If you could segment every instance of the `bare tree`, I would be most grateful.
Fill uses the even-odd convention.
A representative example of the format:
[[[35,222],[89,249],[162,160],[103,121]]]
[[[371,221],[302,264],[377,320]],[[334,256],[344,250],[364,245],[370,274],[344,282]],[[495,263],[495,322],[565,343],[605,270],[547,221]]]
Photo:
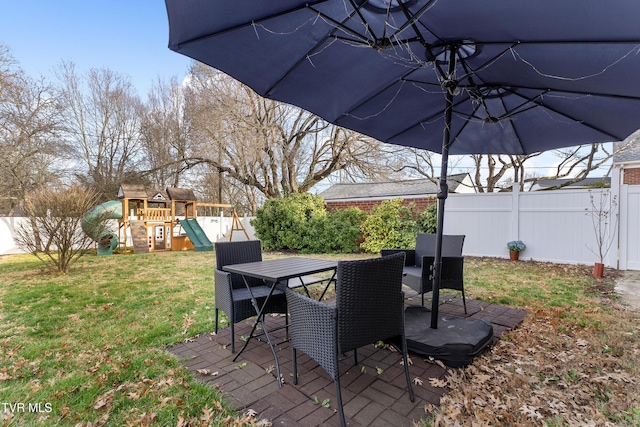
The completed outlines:
[[[66,112],[65,120],[67,136],[82,164],[83,173],[78,173],[78,179],[87,185],[96,189],[106,198],[114,197],[121,182],[140,182],[140,125],[142,114],[142,104],[131,84],[130,79],[108,69],[92,69],[84,77],[77,74],[73,63],[63,62],[57,70],[57,76],[60,81],[60,96]]]
[[[63,173],[60,160],[65,151],[64,144],[59,143],[58,135],[59,127],[59,105],[54,97],[48,84],[42,80],[33,80],[24,75],[21,70],[0,67],[0,160],[0,212],[12,215],[27,193],[42,184],[56,182]]]
[[[188,157],[190,152],[187,123],[184,119],[184,101],[183,88],[175,78],[168,82],[159,80],[153,85],[148,97],[146,112],[141,124],[141,135],[147,167],[147,175],[150,182],[158,188],[173,187],[178,187],[188,166],[183,160]]]
[[[379,178],[382,148],[380,143],[372,139],[327,123],[318,117],[295,107],[260,97],[250,89],[227,76],[201,64],[193,64],[190,99],[187,104],[188,114],[192,121],[190,137],[198,141],[200,147],[189,161],[194,163],[206,163],[214,169],[248,187],[257,189],[267,198],[275,198],[294,193],[305,192],[332,174],[341,171],[350,178],[360,177]]]
[[[30,220],[30,224],[24,223],[16,228],[16,240],[20,247],[36,256],[49,268],[62,273],[68,273],[71,267],[86,251],[93,244],[93,240],[82,231],[81,222],[85,212],[96,204],[98,200],[98,195],[95,191],[79,186],[74,186],[64,189],[56,189],[52,187],[43,187],[30,193],[24,203],[24,213]]]
[[[608,148],[607,144],[598,143],[557,150],[553,151],[559,160],[558,164],[555,168],[555,173],[545,177],[530,177],[523,180],[524,183],[532,183],[538,180],[545,179],[553,179],[568,178],[568,180],[553,188],[559,188],[585,179],[591,171],[598,169],[613,157],[614,151]]]

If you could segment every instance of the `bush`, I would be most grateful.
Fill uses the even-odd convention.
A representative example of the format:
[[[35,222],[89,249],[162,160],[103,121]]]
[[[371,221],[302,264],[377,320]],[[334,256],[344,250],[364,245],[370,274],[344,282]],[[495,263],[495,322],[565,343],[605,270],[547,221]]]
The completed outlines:
[[[251,223],[255,230],[256,234],[262,241],[263,247],[268,250],[299,250],[304,249],[304,237],[308,232],[310,222],[326,215],[325,202],[320,196],[316,196],[306,193],[294,194],[285,198],[268,200],[257,212],[256,217]]]
[[[359,209],[353,208],[327,213],[324,200],[319,196],[314,196],[306,193],[292,195],[282,199],[269,200],[257,212],[256,218],[252,221],[257,237],[262,240],[263,247],[268,250],[296,250],[309,253],[350,253],[359,251],[358,242],[361,234],[360,225],[366,214]]]
[[[72,264],[76,262],[93,244],[93,240],[81,230],[81,222],[86,211],[98,203],[99,199],[95,191],[79,186],[72,186],[65,189],[41,188],[30,193],[25,200],[23,206],[24,214],[30,222],[20,225],[16,230],[16,240],[21,248],[33,254],[50,269],[62,273],[68,273]]]
[[[435,202],[430,204],[422,211],[418,215],[416,220],[417,224],[418,232],[423,233],[435,234],[437,229],[437,202]]]
[[[368,252],[377,253],[382,249],[387,248],[411,248],[415,246],[415,241],[418,230],[416,222],[414,219],[413,208],[404,206],[401,199],[396,199],[392,200],[385,200],[379,205],[373,208],[371,212],[362,224],[362,229],[364,240],[360,247]]]
[[[324,216],[315,216],[310,222],[305,239],[304,252],[321,253],[351,253],[360,251],[358,244],[361,234],[360,225],[366,216],[364,212],[355,207],[331,212]]]

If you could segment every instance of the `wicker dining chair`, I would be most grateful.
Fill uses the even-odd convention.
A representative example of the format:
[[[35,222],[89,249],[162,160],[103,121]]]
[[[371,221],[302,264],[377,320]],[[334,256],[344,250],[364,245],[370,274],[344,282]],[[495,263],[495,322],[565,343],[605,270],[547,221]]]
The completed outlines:
[[[215,242],[216,268],[214,272],[215,300],[215,332],[218,333],[219,310],[223,311],[229,319],[231,331],[231,351],[235,354],[235,337],[234,324],[258,314],[251,301],[251,292],[256,297],[256,301],[259,307],[263,305],[270,290],[270,284],[265,284],[261,279],[246,277],[247,284],[252,288],[250,292],[242,276],[237,274],[223,271],[222,267],[233,264],[262,261],[261,241],[257,240],[244,241]],[[281,290],[276,290],[269,299],[262,315],[270,313],[280,313],[287,314],[287,308],[286,297]]]
[[[417,234],[415,249],[383,249],[380,254],[383,256],[402,251],[406,254],[403,283],[421,295],[422,305],[424,306],[425,294],[433,291],[433,271],[435,256],[436,234]],[[442,235],[442,241],[440,289],[451,289],[461,292],[465,314],[467,314],[466,299],[464,287],[464,259],[462,253],[465,235]]]
[[[304,352],[318,363],[330,376],[335,382],[337,402],[341,425],[345,426],[345,421],[340,388],[339,367],[339,355],[352,350],[357,365],[357,348],[381,341],[385,341],[397,348],[402,354],[410,400],[415,401],[409,374],[407,356],[407,347],[404,332],[404,297],[402,293],[402,273],[405,257],[404,252],[384,257],[364,260],[339,262],[337,267],[336,306],[314,300],[290,289],[286,290],[290,319],[290,337],[293,351],[293,371],[294,383],[298,384],[296,349]]]

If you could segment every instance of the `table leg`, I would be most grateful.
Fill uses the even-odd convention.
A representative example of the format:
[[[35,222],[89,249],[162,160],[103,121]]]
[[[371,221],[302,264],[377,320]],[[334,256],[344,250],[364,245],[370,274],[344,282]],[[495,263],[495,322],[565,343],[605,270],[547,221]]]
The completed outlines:
[[[253,337],[259,322],[262,327],[262,331],[264,334],[274,357],[277,379],[279,387],[282,388],[282,382],[280,373],[278,357],[273,344],[269,335],[265,320],[265,316],[263,312],[269,299],[272,295],[277,285],[277,281],[271,285],[270,290],[261,307],[259,307],[256,299],[244,276],[242,277],[251,295],[252,303],[257,314],[257,319],[253,326],[250,334],[242,348],[233,359],[234,363],[240,355],[246,348]]]
[[[337,272],[337,269],[334,269],[331,277],[321,295],[318,300],[318,301],[322,301],[323,297],[324,297],[326,292],[327,292],[328,288],[333,281],[335,280]]]

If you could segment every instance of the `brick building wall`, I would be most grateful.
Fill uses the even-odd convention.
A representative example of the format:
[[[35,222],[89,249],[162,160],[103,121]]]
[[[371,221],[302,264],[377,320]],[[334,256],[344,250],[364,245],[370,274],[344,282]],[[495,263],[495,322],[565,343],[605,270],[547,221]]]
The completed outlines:
[[[338,210],[350,207],[356,207],[368,213],[376,206],[383,202],[385,200],[353,200],[351,201],[327,201],[326,206],[327,210]],[[417,212],[424,210],[429,204],[438,202],[436,197],[425,197],[423,198],[417,198],[403,199],[403,205],[407,206],[413,203]]]
[[[624,169],[623,178],[623,184],[632,185],[640,185],[640,167],[636,168],[630,168]]]

